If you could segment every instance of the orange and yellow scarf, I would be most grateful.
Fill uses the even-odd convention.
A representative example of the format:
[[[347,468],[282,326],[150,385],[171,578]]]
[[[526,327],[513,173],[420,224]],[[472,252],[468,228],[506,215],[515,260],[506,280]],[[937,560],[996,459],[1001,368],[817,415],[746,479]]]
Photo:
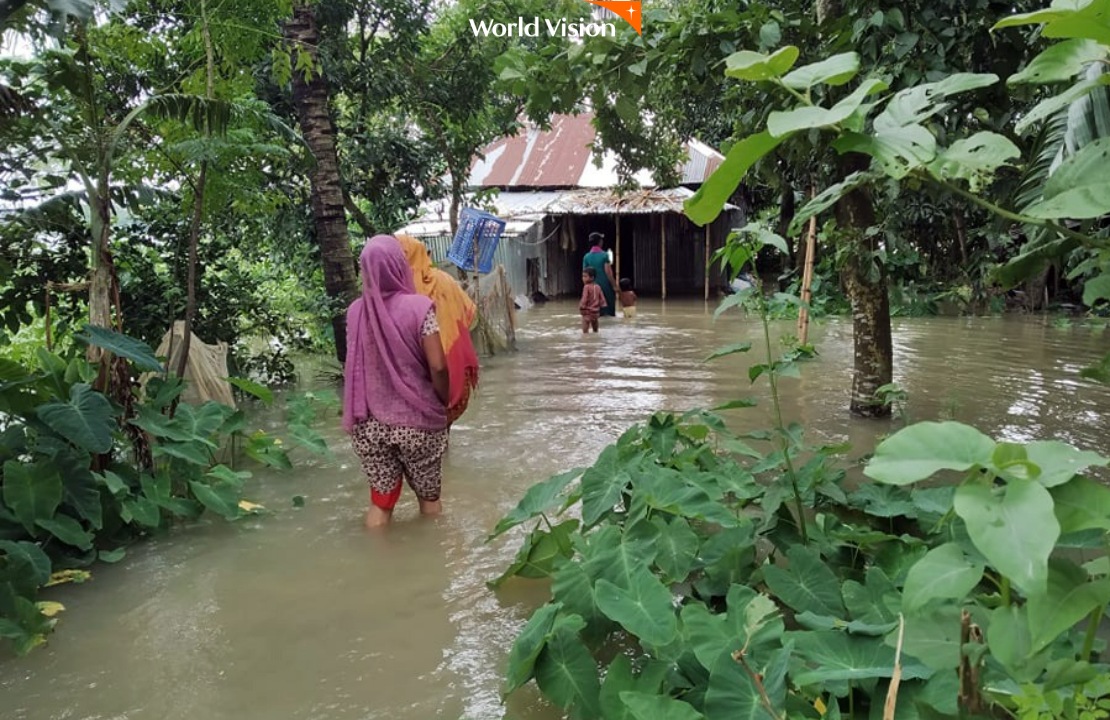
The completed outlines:
[[[433,301],[440,328],[440,336],[448,364],[450,387],[448,410],[448,421],[453,422],[465,411],[471,390],[477,386],[479,373],[478,359],[470,335],[470,329],[476,319],[477,309],[474,303],[451,276],[433,266],[426,247],[419,241],[407,235],[397,235],[408,263],[412,270],[416,291],[428,297]]]

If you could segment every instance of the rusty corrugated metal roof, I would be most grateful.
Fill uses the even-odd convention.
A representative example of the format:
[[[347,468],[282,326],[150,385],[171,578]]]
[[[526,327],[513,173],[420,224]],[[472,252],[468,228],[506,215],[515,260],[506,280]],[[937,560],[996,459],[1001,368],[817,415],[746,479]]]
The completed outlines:
[[[559,115],[552,118],[551,129],[544,131],[529,125],[515,136],[497,140],[487,146],[471,165],[469,187],[499,187],[511,189],[544,188],[593,188],[612,187],[618,183],[615,154],[607,152],[602,155],[600,168],[594,164],[591,147],[596,135],[591,113],[583,113],[575,116]],[[681,184],[700,184],[722,163],[724,156],[695,139],[685,144],[689,155],[680,172]],[[655,187],[650,174],[643,170],[634,177],[641,187]]]

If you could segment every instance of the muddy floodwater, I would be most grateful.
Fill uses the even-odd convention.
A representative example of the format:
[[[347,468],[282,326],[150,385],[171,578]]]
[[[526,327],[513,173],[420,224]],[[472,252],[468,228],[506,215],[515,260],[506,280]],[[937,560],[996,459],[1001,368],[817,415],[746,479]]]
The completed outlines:
[[[337,418],[323,432],[336,451],[334,460],[307,458],[291,473],[256,472],[249,496],[272,513],[233,524],[208,520],[134,546],[117,566],[96,566],[92,582],[48,591],[68,608],[48,645],[19,660],[0,651],[0,719],[9,720],[494,719],[536,720],[560,717],[527,688],[502,705],[498,691],[505,658],[516,632],[546,591],[541,582],[512,582],[496,595],[484,583],[499,574],[516,550],[516,537],[487,546],[482,541],[501,514],[512,507],[530,484],[569,467],[589,463],[629,425],[660,409],[682,410],[751,395],[742,355],[705,365],[701,360],[719,345],[759,338],[759,325],[736,314],[717,321],[701,302],[642,303],[637,321],[604,320],[600,336],[581,337],[574,304],[555,303],[520,314],[519,352],[485,361],[480,392],[452,434],[444,495],[446,514],[433,522],[418,519],[410,490],[399,505],[396,524],[384,535],[370,536],[360,527],[368,495]],[[1041,317],[983,319],[938,318],[894,320],[896,380],[908,393],[910,419],[952,418],[976,425],[992,436],[1018,441],[1052,438],[1110,453],[1110,391],[1080,378],[1077,372],[1110,349],[1110,332],[1077,324],[1062,328]],[[810,334],[821,354],[803,367],[803,378],[783,381],[785,414],[804,423],[814,440],[852,442],[856,456],[872,449],[874,437],[897,425],[852,419],[846,411],[851,374],[851,322],[838,318],[816,325]],[[766,405],[728,414],[737,428],[766,426]],[[295,495],[305,496],[305,507],[293,508]],[[256,419],[277,428],[267,414]],[[793,333],[792,322],[775,329]]]

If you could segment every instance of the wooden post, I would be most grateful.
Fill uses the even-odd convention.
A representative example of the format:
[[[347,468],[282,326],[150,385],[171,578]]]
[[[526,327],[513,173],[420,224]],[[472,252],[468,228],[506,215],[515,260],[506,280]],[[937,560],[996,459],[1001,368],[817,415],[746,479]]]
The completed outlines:
[[[615,266],[616,280],[618,284],[618,290],[621,274],[621,245],[620,222],[619,205],[615,220]]]
[[[711,261],[710,257],[711,253],[711,229],[712,223],[705,225],[705,267],[704,298],[707,303],[710,297],[710,271]]]
[[[801,299],[804,305],[799,309],[798,324],[798,332],[799,342],[803,345],[807,343],[809,319],[808,308],[812,295],[811,288],[812,284],[815,249],[816,229],[816,216],[812,216],[809,221],[806,242],[805,257],[801,293]],[[815,194],[815,190],[811,188],[811,199]]]
[[[661,214],[661,299],[665,300],[667,296],[667,269],[666,236],[666,214]]]

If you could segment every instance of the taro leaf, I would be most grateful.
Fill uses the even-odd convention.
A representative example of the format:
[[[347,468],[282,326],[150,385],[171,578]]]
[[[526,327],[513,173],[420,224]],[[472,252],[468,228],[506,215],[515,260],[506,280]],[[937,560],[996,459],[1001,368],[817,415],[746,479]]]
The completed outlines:
[[[677,628],[671,593],[647,568],[641,567],[630,577],[630,587],[626,590],[604,579],[598,580],[595,587],[597,605],[605,615],[621,625],[645,645],[658,647],[666,645],[675,639]]]
[[[784,629],[783,620],[775,603],[768,595],[759,594],[745,585],[736,584],[729,588],[726,600],[728,612],[728,620],[732,635],[739,639],[742,646],[747,646],[750,654],[757,655],[771,646],[778,645]]]
[[[839,200],[853,190],[874,181],[880,176],[876,173],[871,171],[857,171],[847,176],[844,180],[827,188],[810,200],[797,212],[788,229],[788,234],[793,235],[799,234],[805,222],[836,204]]]
[[[160,439],[166,439],[181,442],[188,442],[193,440],[193,434],[179,423],[146,405],[141,405],[135,418],[130,418],[129,423]]]
[[[620,694],[620,699],[627,707],[635,720],[705,720],[705,716],[696,710],[690,704],[656,693],[625,691]]]
[[[591,579],[579,561],[561,563],[552,575],[551,593],[553,600],[562,604],[567,611],[580,615],[591,629],[604,629],[609,622],[597,607],[594,587]]]
[[[582,496],[582,519],[584,528],[589,528],[594,525],[619,502],[631,479],[627,470],[623,468],[619,456],[621,451],[619,445],[609,445],[601,453],[595,463],[582,474],[581,484]]]
[[[852,132],[845,132],[833,143],[833,147],[841,154],[856,152],[868,155],[875,159],[890,178],[901,179],[911,172],[931,162],[936,155],[936,139],[929,131],[920,125],[909,125],[877,131],[867,134]]]
[[[1047,583],[1048,559],[1060,534],[1060,526],[1054,514],[1052,497],[1046,489],[1034,481],[1013,479],[997,493],[988,485],[976,481],[965,483],[957,489],[954,501],[955,511],[964,521],[974,545],[994,567],[1028,595],[1044,592]]]
[[[735,354],[748,352],[752,347],[752,342],[739,342],[720,348],[705,358],[705,363],[722,357],[724,357]]]
[[[882,569],[875,566],[867,569],[864,584],[851,580],[844,583],[842,592],[846,606],[853,621],[872,626],[878,626],[897,622],[897,611],[901,603],[901,597],[894,584]]]
[[[198,481],[189,481],[189,485],[195,498],[208,509],[229,520],[237,518],[242,514],[239,505],[239,489],[224,482],[217,482],[210,484]]]
[[[703,489],[686,483],[685,479],[678,473],[653,472],[640,474],[637,480],[638,494],[649,507],[663,512],[688,518],[709,521],[725,527],[737,527],[741,522],[719,502],[714,502]]]
[[[515,508],[501,519],[487,538],[488,541],[525,522],[556,507],[564,499],[563,490],[583,473],[584,468],[576,468],[567,472],[555,475],[529,488]]]
[[[61,480],[54,469],[44,464],[27,464],[10,459],[2,465],[4,473],[2,490],[4,502],[31,536],[36,535],[35,526],[38,521],[51,519],[62,499],[63,487]]]
[[[317,455],[326,457],[330,455],[330,450],[325,439],[316,431],[306,425],[299,423],[290,423],[288,427],[292,438],[300,445],[309,451]]]
[[[658,697],[669,668],[667,664],[660,662],[648,662],[638,675],[633,675],[631,660],[627,655],[618,655],[608,666],[600,691],[600,699],[601,717],[607,720],[635,720],[635,716],[621,699],[621,694],[628,692],[645,693]]]
[[[680,614],[680,633],[684,644],[690,648],[699,662],[708,670],[712,670],[712,665],[723,652],[741,649],[743,639],[732,635],[729,631],[727,615],[720,613],[711,613],[705,605],[697,602],[690,602],[682,607]]]
[[[1093,307],[1099,300],[1110,300],[1110,273],[1104,273],[1084,281],[1083,303],[1089,307]],[[1082,377],[1091,377],[1091,375],[1081,372]]]
[[[1044,84],[1071,80],[1091,63],[1105,59],[1110,50],[1103,44],[1089,39],[1072,39],[1052,45],[1038,55],[1020,72],[1010,76],[1007,80],[1008,86],[1025,83]]]
[[[95,391],[87,384],[79,383],[71,386],[69,402],[55,402],[41,405],[37,410],[38,417],[53,430],[76,446],[94,453],[105,453],[111,449],[114,412],[110,403],[103,395]]]
[[[712,535],[704,541],[700,554],[700,560],[704,567],[704,576],[696,584],[697,590],[705,597],[726,595],[733,584],[745,581],[752,572],[755,557],[754,530],[751,525],[726,529]]]
[[[111,564],[118,562],[124,558],[126,554],[126,548],[121,547],[113,550],[100,550],[97,554],[97,560],[103,562]]]
[[[1020,683],[1033,682],[1046,667],[1049,656],[1048,652],[1035,653],[1027,613],[1027,606],[1005,605],[997,608],[991,613],[989,625],[987,629],[987,640],[991,655],[1003,665],[1014,680]]]
[[[161,512],[158,506],[151,500],[145,497],[138,497],[123,500],[121,504],[121,516],[125,522],[133,522],[141,526],[152,529],[158,528],[161,523]]]
[[[902,429],[879,444],[863,473],[880,482],[896,485],[904,485],[923,480],[941,470],[966,471],[977,465],[986,465],[990,462],[995,445],[994,441],[974,428],[957,422],[921,422]]]
[[[933,599],[950,599],[961,600],[978,584],[982,577],[984,569],[983,565],[975,563],[968,558],[957,543],[947,543],[929,551],[924,557],[910,568],[903,591],[903,606],[906,613],[910,613],[922,608]]]
[[[1105,467],[1110,464],[1110,460],[1094,452],[1081,451],[1061,442],[1060,441],[1035,441],[1024,445],[1027,459],[1040,469],[1040,473],[1036,478],[1037,482],[1048,489],[1065,483],[1088,467],[1093,466]]]
[[[834,126],[847,120],[859,110],[868,96],[886,89],[886,84],[876,79],[867,79],[853,92],[830,108],[815,106],[801,106],[788,111],[772,111],[768,117],[767,131],[773,137],[782,139],[798,131]]]
[[[684,581],[695,564],[699,546],[699,538],[684,518],[676,517],[669,522],[658,516],[652,519],[652,523],[658,530],[656,564],[663,572],[666,579],[673,582]]]
[[[704,710],[707,720],[778,720],[765,707],[752,677],[729,652],[722,652],[713,664],[705,696]],[[774,655],[766,666],[752,668],[753,672],[762,674],[764,689],[776,712],[780,711],[786,697],[785,676],[789,655],[794,646],[789,644]]]
[[[204,446],[198,442],[193,441],[185,442],[173,442],[165,441],[153,447],[152,454],[155,458],[166,456],[176,458],[203,467],[209,465],[212,461],[212,457],[204,450]]]
[[[38,526],[46,530],[58,540],[81,550],[88,550],[92,548],[93,536],[89,533],[73,518],[63,514],[59,514],[49,519],[41,519],[37,521]]]
[[[578,528],[578,520],[574,519],[560,524],[548,531],[537,529],[531,532],[522,545],[513,562],[502,575],[488,583],[489,587],[495,589],[511,577],[516,576],[535,579],[549,577],[559,557],[571,557],[573,550],[569,535]]]
[[[1045,183],[1042,200],[1026,208],[1023,213],[1035,218],[1053,219],[1058,218],[1083,219],[1096,218],[1110,213],[1110,138],[1102,138],[1086,145],[1062,162]]]
[[[968,181],[971,192],[979,192],[992,177],[995,171],[1013,159],[1020,157],[1020,151],[1014,143],[1004,136],[994,133],[984,131],[954,142],[950,147],[942,151],[929,166],[929,173],[941,180],[959,179]]]
[[[1085,684],[1093,680],[1101,674],[1099,669],[1089,663],[1068,658],[1061,659],[1050,662],[1047,669],[1044,688],[1045,692],[1073,685],[1080,685]]]
[[[600,685],[595,661],[575,632],[565,628],[555,628],[535,663],[535,677],[537,684],[547,698],[561,708],[567,709],[573,706],[582,717],[596,717],[600,714],[599,697]]]
[[[817,630],[821,631],[836,630],[845,632],[849,634],[880,637],[884,636],[897,627],[897,622],[889,622],[877,625],[859,621],[847,622],[838,618],[827,616],[819,616],[810,612],[796,614],[795,619],[800,626],[810,630]]]
[[[235,377],[225,378],[228,383],[242,391],[260,400],[263,404],[268,405],[272,404],[274,396],[272,391],[265,386],[251,381],[247,379]]]
[[[165,369],[155,356],[150,346],[141,341],[108,329],[90,325],[85,325],[82,334],[75,335],[74,339],[85,344],[98,346],[118,356],[123,357],[131,361],[140,372],[165,372]]]
[[[807,90],[818,84],[824,84],[832,86],[843,85],[852,79],[859,71],[859,55],[854,52],[836,54],[824,60],[797,68],[783,77],[781,82],[788,87],[799,90]]]
[[[34,648],[46,642],[46,635],[54,626],[55,620],[44,615],[36,604],[24,597],[16,596],[11,599],[11,609],[4,613],[9,617],[0,617],[0,638],[6,638],[12,641],[16,655],[25,655]]]
[[[892,677],[895,664],[895,651],[880,638],[853,636],[837,631],[786,632],[786,637],[794,641],[796,655],[802,659],[807,668],[792,674],[792,680],[796,685],[804,686],[835,681],[845,681]],[[904,680],[928,678],[932,674],[926,666],[903,655],[902,662],[902,676]]]
[[[877,568],[898,584],[902,584],[911,566],[924,556],[927,550],[925,543],[910,536],[903,535],[900,543],[885,543],[875,554],[874,560]]]
[[[1063,484],[1051,488],[1050,493],[1053,499],[1054,511],[1063,535],[1091,529],[1110,530],[1110,488],[1082,476],[1078,476]]]
[[[1050,561],[1047,593],[1030,595],[1027,603],[1029,627],[1031,634],[1032,652],[1036,653],[1046,648],[1059,636],[1066,633],[1095,609],[1105,607],[1110,601],[1110,578],[1089,582],[1087,571],[1068,560],[1061,558],[1054,558]]]
[[[787,553],[789,568],[783,568],[773,565],[764,566],[764,578],[776,597],[796,612],[810,611],[816,614],[843,617],[845,612],[838,579],[817,553],[803,546],[794,546]]]
[[[607,525],[589,535],[589,542],[583,554],[583,566],[589,577],[595,580],[602,578],[613,584],[626,589],[631,587],[633,575],[638,571],[650,566],[654,559],[656,550],[650,539],[646,536],[630,533],[622,537],[620,530],[616,526]]]
[[[685,213],[690,220],[700,226],[706,225],[718,217],[725,203],[734,192],[750,168],[763,157],[776,148],[787,136],[772,137],[769,132],[765,131],[758,134],[750,136],[733,145],[722,163],[685,204]]]
[[[925,488],[915,487],[911,493],[912,501],[919,514],[938,516],[943,516],[951,510],[955,491],[955,486],[943,486],[932,488]]]
[[[1024,133],[1033,125],[1045,119],[1056,116],[1059,112],[1088,95],[1097,87],[1110,84],[1110,74],[1103,74],[1096,78],[1079,81],[1069,89],[1059,94],[1041,101],[1022,117],[1015,125],[1015,132]]]
[[[800,53],[799,48],[792,46],[785,46],[768,55],[746,50],[734,53],[726,58],[726,72],[727,76],[749,81],[762,81],[780,77],[790,69],[796,61]]]
[[[190,439],[203,442],[213,448],[217,447],[216,443],[211,441],[210,437],[216,433],[225,420],[234,412],[231,408],[212,401],[204,402],[198,409],[186,404],[179,405],[173,420],[190,435]]]
[[[36,543],[25,541],[14,542],[0,539],[0,552],[4,552],[6,567],[0,567],[0,581],[11,583],[13,589],[20,595],[33,595],[38,589],[49,582],[52,568],[50,559]]]
[[[510,651],[503,695],[508,695],[532,678],[536,661],[548,639],[561,605],[557,603],[549,603],[536,610],[517,636]]]
[[[901,487],[886,485],[866,484],[849,494],[849,501],[852,506],[861,508],[868,514],[875,517],[888,518],[903,516],[911,518],[916,517],[917,510],[911,499],[911,494]]]

